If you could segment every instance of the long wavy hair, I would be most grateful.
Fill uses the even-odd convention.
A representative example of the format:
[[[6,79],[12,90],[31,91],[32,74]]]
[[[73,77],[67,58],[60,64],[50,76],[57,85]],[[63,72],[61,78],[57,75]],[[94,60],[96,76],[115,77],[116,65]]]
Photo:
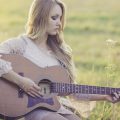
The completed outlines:
[[[47,44],[50,48],[54,54],[57,59],[64,65],[70,77],[71,82],[75,81],[74,80],[75,75],[73,62],[72,61],[72,51],[69,46],[65,43],[63,35],[63,33],[65,22],[65,6],[63,2],[59,0],[34,0],[31,6],[29,13],[26,29],[27,35],[29,37],[33,40],[37,40],[42,42],[42,39],[46,33],[46,31],[48,23],[50,12],[54,5],[58,4],[61,8],[62,10],[61,25],[59,31],[56,35],[48,35],[47,42]]]

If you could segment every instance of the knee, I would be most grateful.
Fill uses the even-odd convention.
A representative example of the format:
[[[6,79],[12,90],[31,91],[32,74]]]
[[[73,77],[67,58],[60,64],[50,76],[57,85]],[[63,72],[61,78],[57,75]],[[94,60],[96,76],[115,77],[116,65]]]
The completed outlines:
[[[44,117],[48,116],[49,112],[44,110],[37,110],[35,111],[34,111],[29,114],[25,116],[25,120],[43,120],[44,118]]]
[[[67,120],[81,120],[80,117],[79,118],[76,114],[72,114],[70,115],[64,115],[65,118],[67,118]]]
[[[69,120],[65,118],[61,115],[57,113],[50,113],[50,114],[46,116],[41,120]]]

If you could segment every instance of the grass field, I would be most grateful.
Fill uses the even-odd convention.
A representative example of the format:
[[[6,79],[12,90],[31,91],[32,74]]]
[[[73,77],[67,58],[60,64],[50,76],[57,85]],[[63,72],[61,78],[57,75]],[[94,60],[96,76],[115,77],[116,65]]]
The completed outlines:
[[[77,71],[77,82],[81,84],[97,85],[101,86],[105,86],[120,87],[120,39],[120,9],[119,4],[120,6],[120,0],[103,0],[99,1],[95,0],[64,0],[67,6],[67,19],[65,31],[65,38],[66,42],[70,45],[73,50],[74,59]],[[27,15],[29,8],[29,6],[32,0],[10,0],[12,1],[4,0],[0,0],[0,40],[1,42],[11,37],[14,37],[22,33],[24,33],[25,29],[25,25],[27,20]],[[106,102],[97,102],[97,106],[90,115],[89,120],[120,120],[120,113],[119,115],[120,107],[119,103],[113,105],[113,104]]]

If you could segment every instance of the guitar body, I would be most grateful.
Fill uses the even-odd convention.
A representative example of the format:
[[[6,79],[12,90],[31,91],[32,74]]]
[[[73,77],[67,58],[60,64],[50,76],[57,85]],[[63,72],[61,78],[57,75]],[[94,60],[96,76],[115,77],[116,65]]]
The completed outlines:
[[[10,117],[15,117],[22,116],[28,113],[37,108],[39,108],[43,107],[51,110],[56,111],[60,108],[60,104],[58,100],[57,94],[53,93],[52,92],[52,97],[46,97],[34,98],[28,95],[24,92],[16,85],[12,83],[8,82],[8,81],[1,77],[0,80],[0,114]],[[2,58],[7,61],[10,61],[12,64],[13,70],[19,74],[23,76],[27,77],[31,79],[37,84],[41,83],[39,82],[45,79],[49,80],[53,82],[57,82],[62,83],[64,80],[64,83],[70,83],[69,77],[65,69],[60,66],[54,66],[43,68],[39,67],[35,64],[33,63],[29,60],[22,56],[18,55],[11,54],[9,55],[2,55]]]

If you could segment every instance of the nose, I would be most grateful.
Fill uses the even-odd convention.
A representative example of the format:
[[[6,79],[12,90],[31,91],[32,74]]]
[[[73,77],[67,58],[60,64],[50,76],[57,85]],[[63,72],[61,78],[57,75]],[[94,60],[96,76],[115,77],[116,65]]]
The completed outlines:
[[[58,19],[56,25],[60,27],[61,25],[61,21],[62,20]]]

